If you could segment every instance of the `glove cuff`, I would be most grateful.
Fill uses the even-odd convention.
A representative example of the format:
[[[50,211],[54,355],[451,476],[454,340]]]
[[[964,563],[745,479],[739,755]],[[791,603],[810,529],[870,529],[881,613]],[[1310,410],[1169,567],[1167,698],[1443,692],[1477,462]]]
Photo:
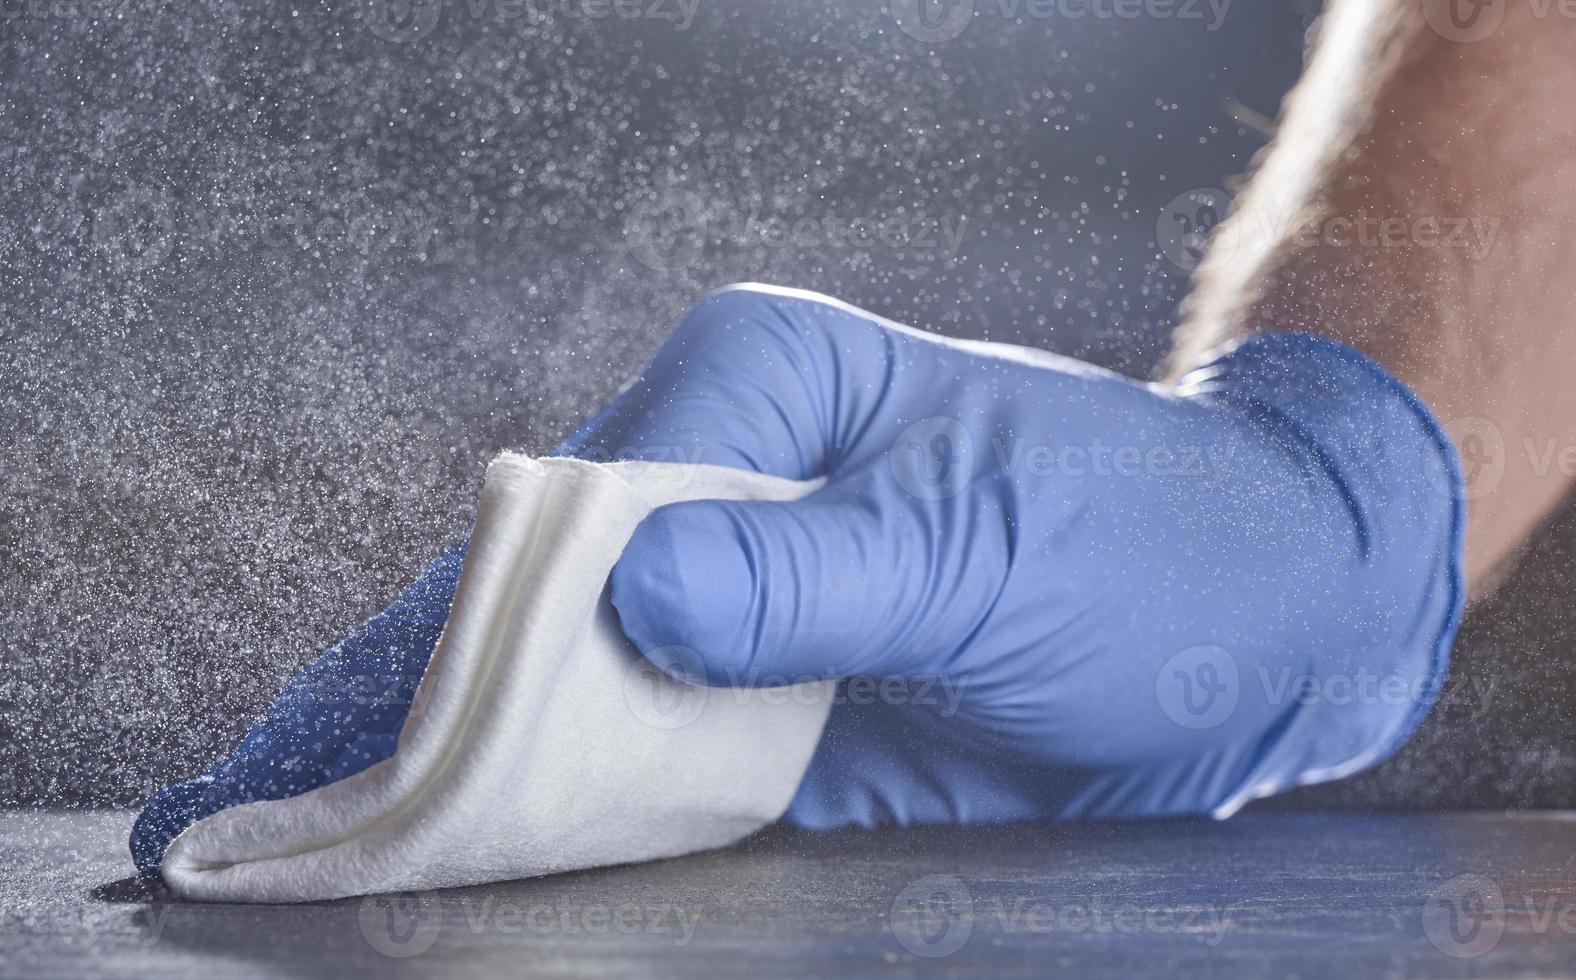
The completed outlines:
[[[1311,742],[1288,739],[1267,748],[1242,789],[1217,809],[1216,816],[1228,815],[1250,800],[1296,786],[1338,779],[1388,758],[1412,736],[1441,693],[1466,598],[1463,551],[1466,518],[1464,481],[1456,448],[1433,415],[1411,390],[1370,357],[1334,340],[1303,333],[1271,332],[1252,335],[1185,377],[1178,388],[1184,398],[1233,408],[1256,431],[1293,453],[1311,479],[1331,483],[1350,514],[1357,537],[1357,561],[1351,581],[1328,586],[1347,591],[1351,607],[1364,609],[1360,649],[1320,651],[1319,671],[1360,672],[1379,662],[1411,683],[1402,711],[1342,711],[1342,705],[1319,704],[1310,721],[1324,732]]]

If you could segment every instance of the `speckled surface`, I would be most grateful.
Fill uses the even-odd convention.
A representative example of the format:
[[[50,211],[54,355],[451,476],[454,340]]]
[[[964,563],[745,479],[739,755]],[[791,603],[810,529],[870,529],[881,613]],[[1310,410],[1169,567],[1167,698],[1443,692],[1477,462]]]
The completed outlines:
[[[133,879],[124,844],[128,813],[23,811],[0,814],[0,974],[8,977],[441,976],[738,976],[742,975],[1363,977],[1558,976],[1576,966],[1576,819],[1565,813],[1537,817],[1263,814],[1230,821],[889,831],[816,835],[773,830],[735,849],[670,861],[465,889],[297,906],[232,906],[183,904]]]

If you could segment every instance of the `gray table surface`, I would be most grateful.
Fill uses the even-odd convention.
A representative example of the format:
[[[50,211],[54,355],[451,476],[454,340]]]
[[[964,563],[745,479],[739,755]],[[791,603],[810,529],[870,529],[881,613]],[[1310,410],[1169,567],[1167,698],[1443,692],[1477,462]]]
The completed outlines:
[[[1231,821],[899,830],[815,835],[774,829],[731,850],[654,863],[464,889],[293,906],[208,905],[179,902],[135,877],[123,845],[131,816],[122,812],[0,812],[1,974],[8,977],[351,975],[741,976],[746,975],[1249,976],[1546,976],[1576,974],[1576,814],[1402,816],[1253,813]]]

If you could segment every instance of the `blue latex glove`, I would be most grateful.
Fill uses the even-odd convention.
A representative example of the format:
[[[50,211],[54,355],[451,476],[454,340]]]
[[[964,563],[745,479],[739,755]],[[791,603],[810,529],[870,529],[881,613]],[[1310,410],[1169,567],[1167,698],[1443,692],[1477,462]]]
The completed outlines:
[[[802,478],[827,475],[827,488],[797,503],[694,501],[658,509],[641,525],[612,574],[612,600],[635,645],[704,675],[711,684],[768,684],[805,677],[918,678],[907,684],[849,683],[788,816],[803,826],[1230,812],[1252,797],[1345,774],[1385,758],[1411,734],[1438,692],[1464,596],[1460,559],[1464,519],[1455,451],[1414,395],[1355,350],[1310,335],[1259,334],[1190,376],[1176,391],[1145,385],[1072,361],[1014,348],[940,340],[808,293],[736,287],[701,302],[639,381],[568,444],[574,453],[638,450]]]
[[[1438,691],[1463,598],[1459,556],[1464,521],[1455,452],[1415,397],[1374,363],[1340,344],[1300,334],[1259,334],[1193,375],[1176,391],[1136,383],[1082,364],[1016,348],[941,340],[808,293],[739,286],[696,305],[639,380],[560,448],[567,454],[741,467],[793,478],[829,477],[825,489],[796,503],[689,502],[658,509],[640,526],[613,574],[612,597],[628,637],[666,669],[713,684],[756,685],[830,676],[850,679],[787,818],[807,826],[1229,812],[1253,796],[1354,771],[1387,756],[1412,732]],[[299,676],[292,686],[343,688],[346,677],[393,666],[406,700],[368,713],[317,698],[304,710],[288,691],[236,752],[194,783],[164,791],[139,822],[132,847],[147,869],[185,824],[241,799],[285,796],[346,775],[387,754],[453,591],[457,555],[448,556],[381,617]]]

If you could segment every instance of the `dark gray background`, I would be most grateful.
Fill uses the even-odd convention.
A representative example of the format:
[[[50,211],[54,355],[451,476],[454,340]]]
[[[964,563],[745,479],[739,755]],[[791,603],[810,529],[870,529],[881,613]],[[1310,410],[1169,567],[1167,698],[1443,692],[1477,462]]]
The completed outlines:
[[[0,802],[132,804],[226,748],[293,670],[389,599],[442,545],[465,531],[484,461],[503,448],[545,451],[635,372],[688,303],[730,280],[760,280],[813,288],[929,330],[1044,346],[1140,374],[1162,355],[1186,273],[1163,257],[1155,227],[1169,200],[1189,188],[1225,185],[1264,140],[1251,121],[1272,114],[1297,73],[1311,3],[1236,0],[1217,31],[1186,19],[1008,19],[991,0],[960,39],[925,45],[900,32],[883,6],[863,0],[700,0],[687,30],[662,19],[585,18],[563,3],[500,19],[495,0],[449,0],[431,33],[400,44],[378,36],[361,4],[0,0],[0,636]],[[1568,655],[1576,520],[1567,518],[1465,630],[1455,665],[1458,685],[1412,746],[1379,771],[1303,797],[1389,806],[1576,804]],[[739,222],[940,220],[964,231],[957,254],[921,243],[781,245]],[[676,237],[661,270],[639,262],[625,231],[656,202],[701,200],[704,241]]]

